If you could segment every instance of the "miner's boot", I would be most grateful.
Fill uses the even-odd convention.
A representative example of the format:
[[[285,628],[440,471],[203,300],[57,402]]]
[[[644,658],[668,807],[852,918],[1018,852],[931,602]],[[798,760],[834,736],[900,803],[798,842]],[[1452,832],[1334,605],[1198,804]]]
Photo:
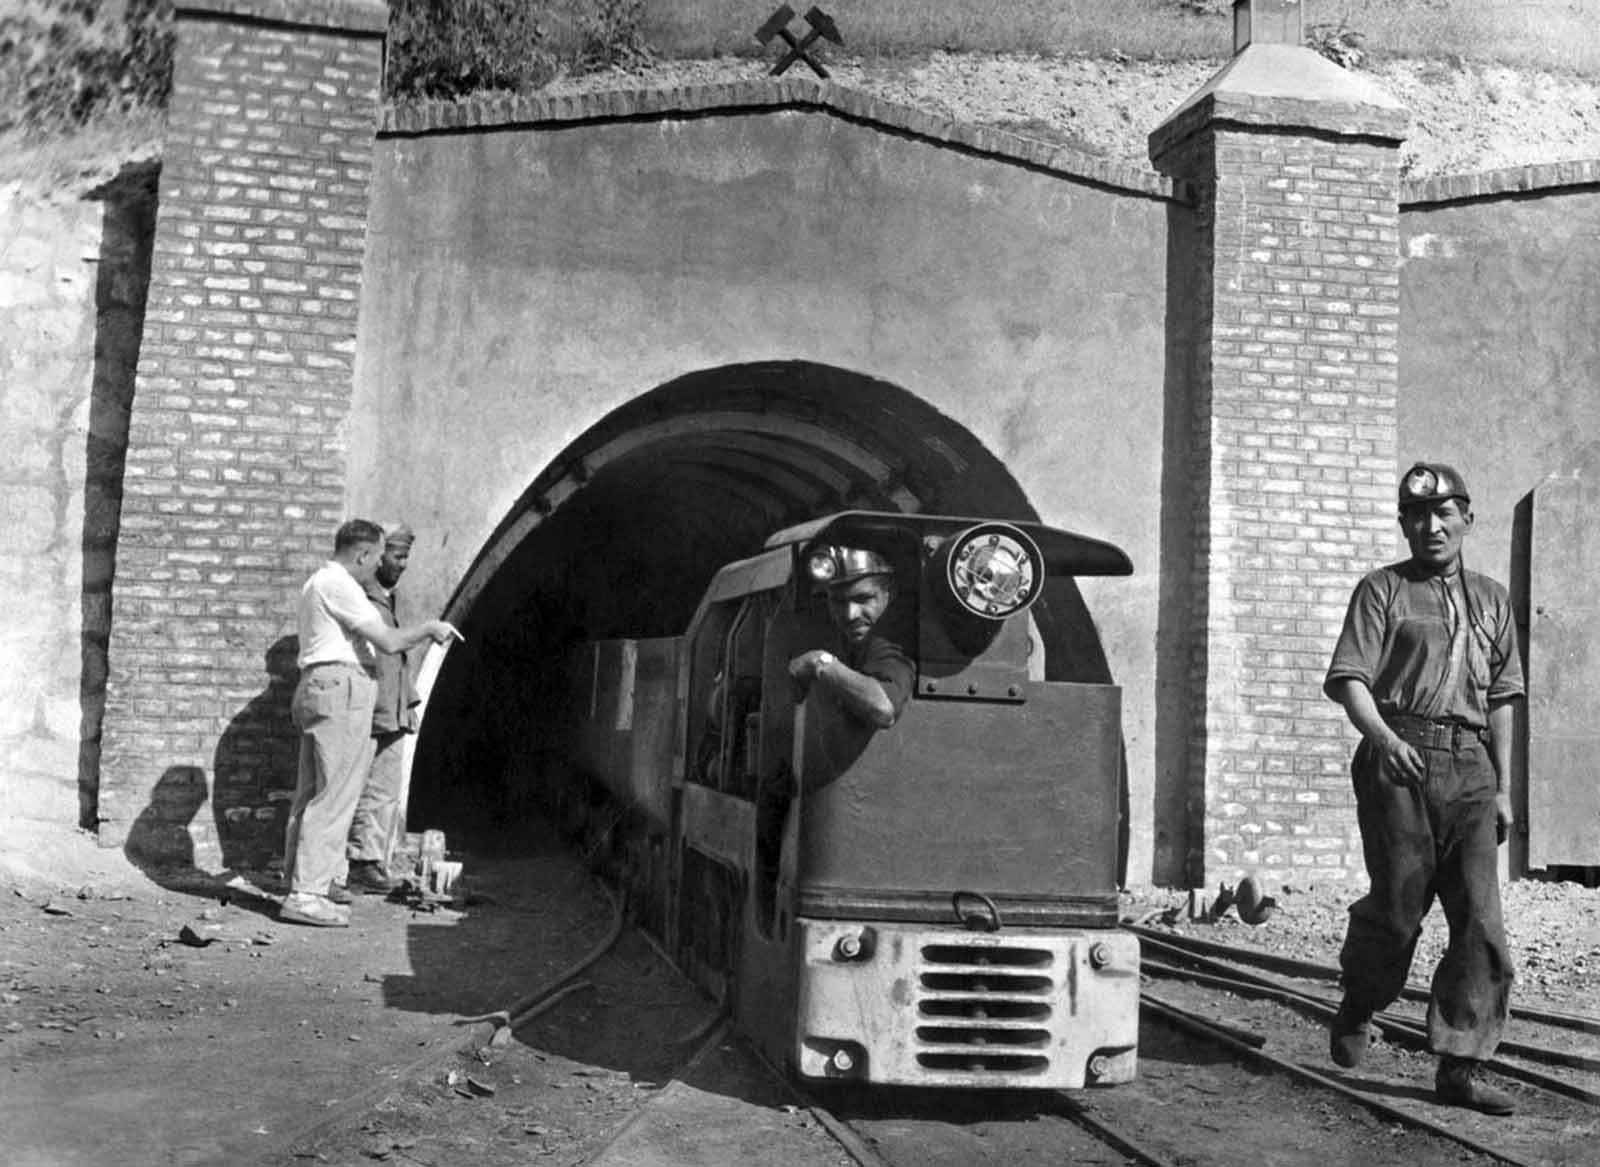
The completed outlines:
[[[1484,1065],[1481,1061],[1445,1055],[1441,1058],[1436,1075],[1436,1095],[1441,1102],[1474,1110],[1491,1115],[1509,1115],[1515,1112],[1515,1103],[1509,1094],[1481,1080]]]
[[[1360,1065],[1369,1045],[1371,1011],[1355,1006],[1347,995],[1342,1001],[1330,1025],[1330,1056],[1334,1063],[1345,1068],[1354,1068]]]

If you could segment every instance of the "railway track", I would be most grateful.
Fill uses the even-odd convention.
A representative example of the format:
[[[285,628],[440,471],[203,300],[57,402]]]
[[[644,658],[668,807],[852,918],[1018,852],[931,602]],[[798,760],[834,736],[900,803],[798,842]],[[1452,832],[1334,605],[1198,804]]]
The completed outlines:
[[[1224,1167],[1238,1163],[1444,1167],[1580,1167],[1600,1133],[1600,1057],[1593,1048],[1597,1019],[1521,1009],[1496,1067],[1518,1095],[1519,1114],[1495,1119],[1439,1106],[1431,1100],[1433,1058],[1417,1049],[1423,1040],[1415,1010],[1378,1018],[1383,1034],[1360,1071],[1337,1071],[1326,1059],[1326,1020],[1336,1005],[1335,970],[1145,929],[1140,1077],[1129,1085],[1075,1093],[835,1090],[802,1093],[792,1079],[759,1061],[714,1013],[701,1025],[671,1034],[681,1054],[674,1071],[585,1139],[582,1154],[539,1159],[569,1167],[728,1167],[750,1161],[755,1146],[769,1167],[969,1167],[1036,1163]],[[466,1019],[481,1030],[469,1043],[493,1044],[492,1033],[539,1043],[527,1027],[538,1015],[595,999],[574,976],[615,940],[620,924],[564,978],[499,1013]],[[378,1100],[354,1099],[335,1119],[340,1127],[360,1129]],[[323,1143],[333,1115],[316,1130],[302,1132],[297,1149]],[[443,1043],[422,1058],[436,1069],[446,1064]],[[684,1132],[713,1131],[718,1138],[684,1141]]]
[[[1377,1018],[1382,1035],[1367,1070],[1337,1071],[1326,1060],[1325,1024],[1337,1006],[1336,969],[1140,929],[1149,978],[1189,988],[1184,1003],[1149,988],[1142,996],[1144,1023],[1141,1082],[1132,1087],[1048,1097],[895,1096],[807,1102],[864,1167],[908,1167],[912,1164],[1042,1161],[1177,1165],[1346,1162],[1422,1164],[1476,1162],[1522,1167],[1573,1167],[1591,1162],[1592,1139],[1600,1134],[1600,1060],[1586,1039],[1600,1029],[1600,1019],[1517,1006],[1514,1030],[1491,1067],[1516,1085],[1522,1112],[1513,1118],[1493,1118],[1439,1105],[1431,1099],[1432,1060],[1420,1018],[1396,1011]],[[1200,1094],[1193,1108],[1170,1104],[1173,1094]],[[1261,964],[1293,975],[1299,983],[1262,975]],[[1264,1003],[1274,1012],[1239,1012],[1239,1002]],[[1356,1141],[1369,1149],[1352,1159],[1344,1144]],[[1204,1048],[1228,1061],[1207,1063]]]

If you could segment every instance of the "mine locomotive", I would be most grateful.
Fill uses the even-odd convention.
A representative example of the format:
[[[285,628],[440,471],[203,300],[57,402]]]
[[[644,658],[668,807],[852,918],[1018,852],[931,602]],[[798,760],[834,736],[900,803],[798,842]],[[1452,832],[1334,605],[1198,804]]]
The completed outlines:
[[[1139,959],[1136,937],[1117,929],[1120,690],[1114,685],[1046,680],[1045,644],[1034,605],[1052,578],[1129,574],[1129,559],[1113,545],[1039,524],[853,510],[775,533],[760,553],[716,573],[683,637],[588,642],[576,656],[575,772],[602,794],[585,802],[592,842],[609,852],[637,915],[687,973],[722,1001],[765,1056],[805,1079],[948,1087],[1070,1088],[1127,1081],[1135,1074]],[[797,704],[787,665],[802,652],[837,644],[824,593],[834,549],[869,548],[892,564],[916,689],[893,726],[874,729],[815,691]]]

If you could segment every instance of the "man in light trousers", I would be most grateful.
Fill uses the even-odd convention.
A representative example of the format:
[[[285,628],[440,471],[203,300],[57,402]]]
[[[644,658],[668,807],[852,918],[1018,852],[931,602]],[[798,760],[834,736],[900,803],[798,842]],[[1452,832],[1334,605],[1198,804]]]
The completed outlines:
[[[362,589],[378,568],[382,552],[382,529],[368,520],[350,519],[335,534],[333,557],[305,582],[297,606],[300,678],[290,710],[301,733],[297,785],[285,834],[285,876],[289,891],[279,910],[282,920],[314,926],[348,926],[348,909],[332,899],[356,805],[373,756],[372,719],[376,697],[375,652],[400,653],[430,639],[441,644],[460,633],[441,619],[399,628],[387,626]]]

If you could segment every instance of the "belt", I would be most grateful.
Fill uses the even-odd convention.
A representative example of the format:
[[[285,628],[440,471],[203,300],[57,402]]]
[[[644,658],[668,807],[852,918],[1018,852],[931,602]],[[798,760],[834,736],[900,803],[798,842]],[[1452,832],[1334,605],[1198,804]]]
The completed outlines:
[[[1449,750],[1470,741],[1486,741],[1488,730],[1457,722],[1402,715],[1386,717],[1385,722],[1406,742],[1424,748],[1442,750]]]
[[[376,674],[365,666],[355,662],[345,661],[321,661],[310,663],[302,667],[302,672],[308,672],[314,669],[333,668],[342,668],[357,671],[370,678],[374,678]]]

